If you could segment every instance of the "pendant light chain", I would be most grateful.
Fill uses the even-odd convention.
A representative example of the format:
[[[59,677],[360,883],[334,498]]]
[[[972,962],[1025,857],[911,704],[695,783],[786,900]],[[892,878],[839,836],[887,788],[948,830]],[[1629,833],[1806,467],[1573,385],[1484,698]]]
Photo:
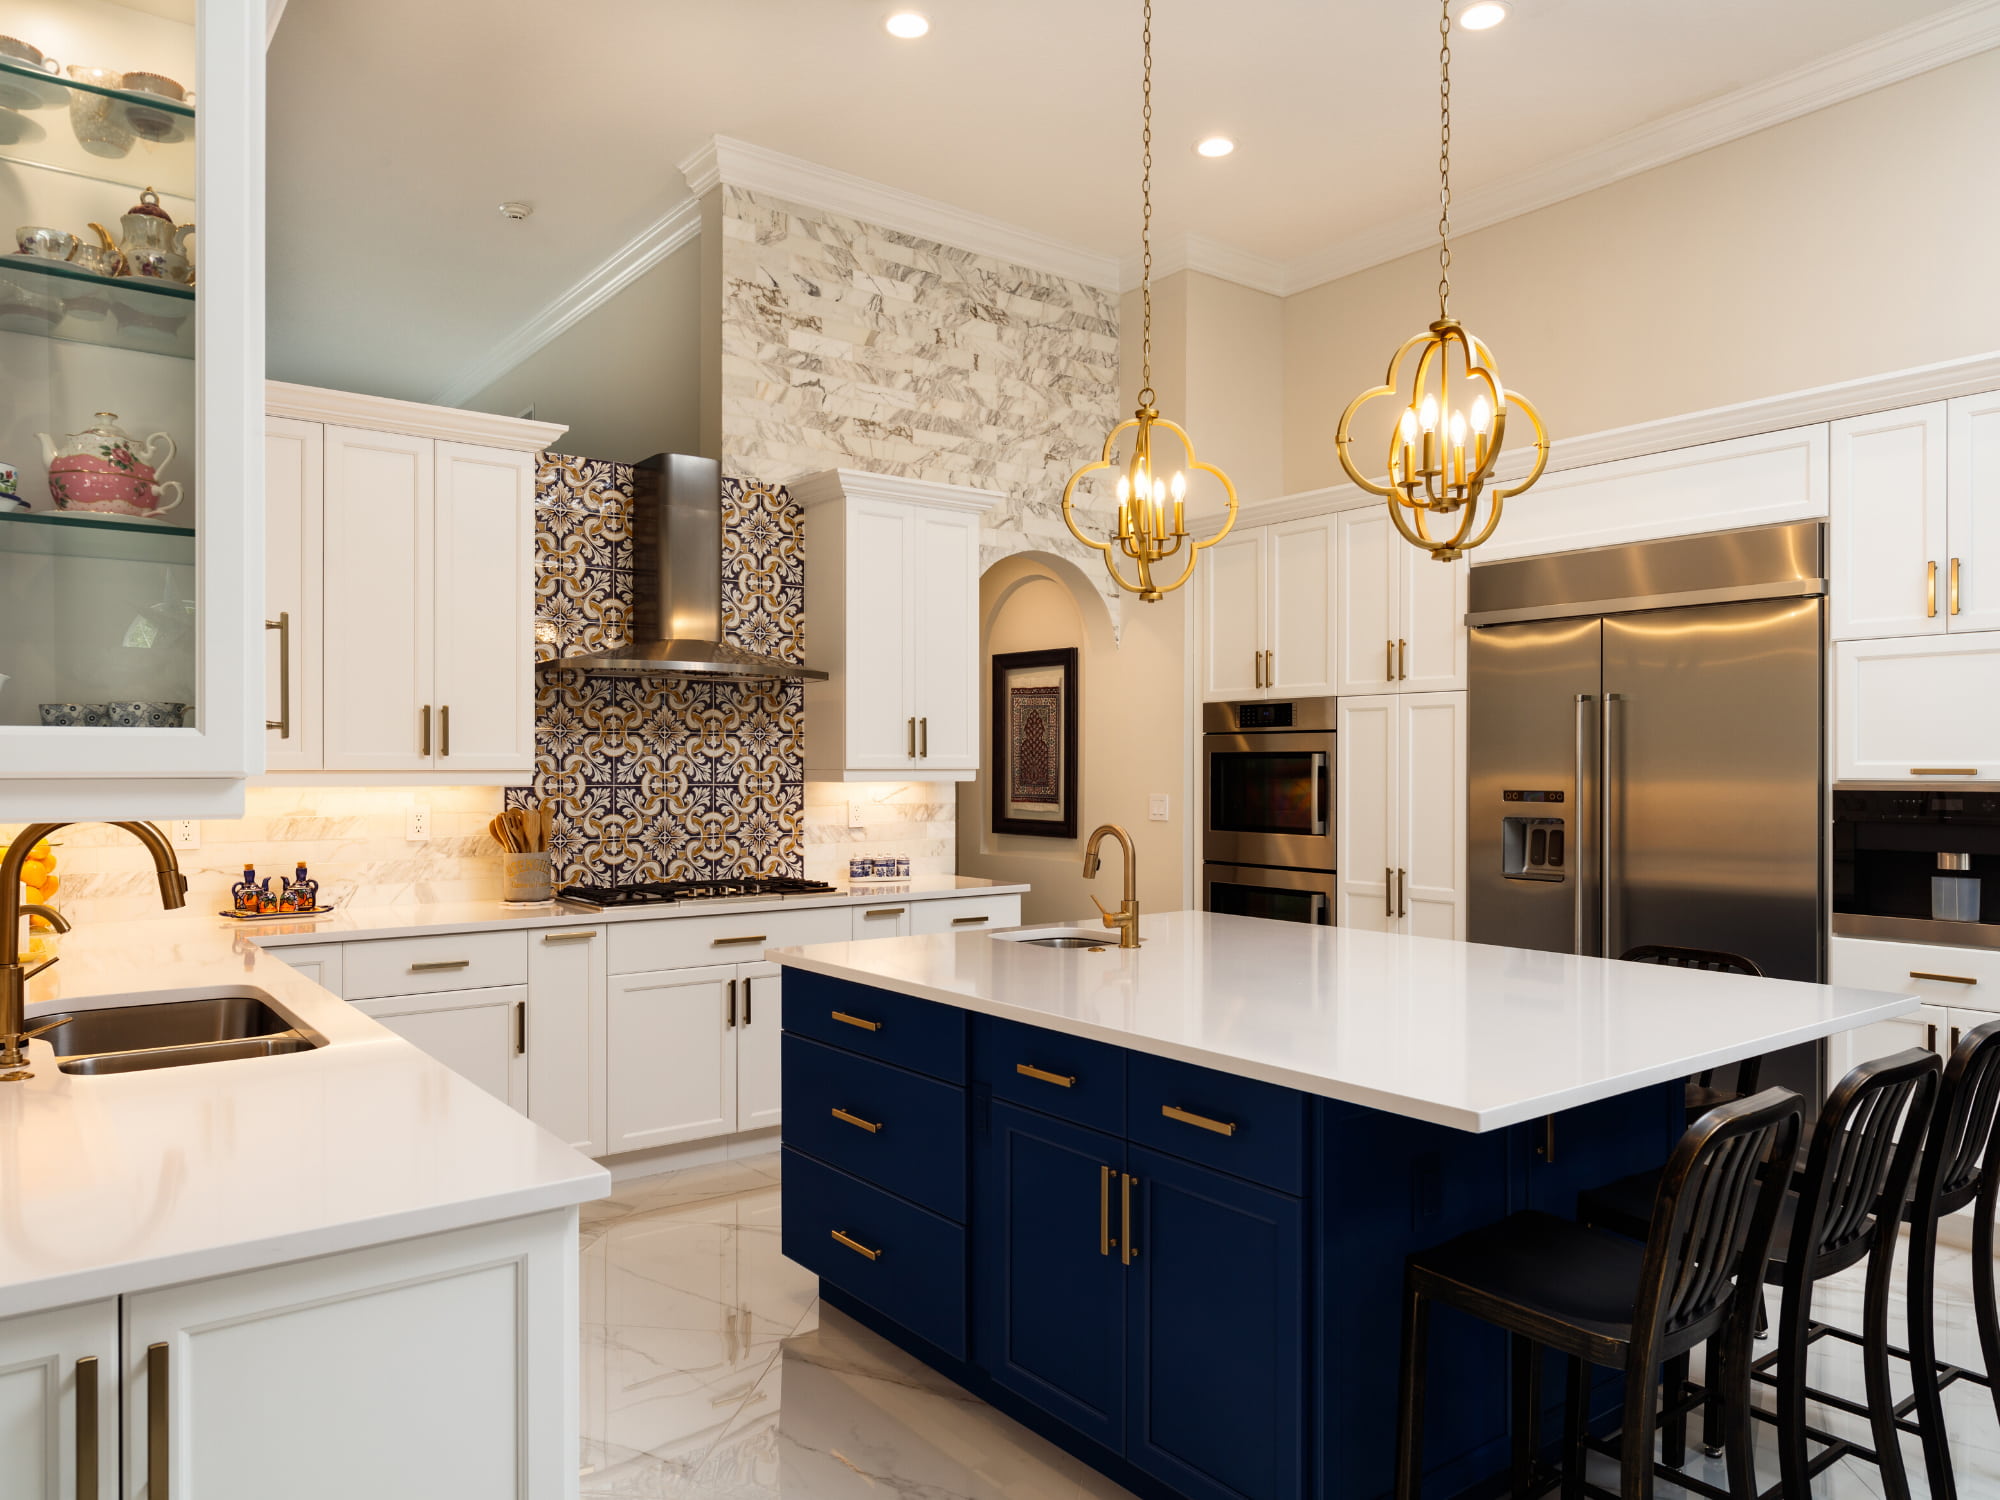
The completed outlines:
[[[1440,239],[1439,263],[1440,273],[1438,288],[1441,319],[1448,317],[1449,277],[1451,254],[1449,241],[1451,197],[1450,176],[1451,113],[1450,106],[1450,33],[1451,29],[1450,0],[1442,0],[1440,30],[1440,218],[1438,224]]]
[[[1152,2],[1144,0],[1142,96],[1142,384],[1139,399],[1141,406],[1152,407],[1156,398],[1151,383],[1151,338],[1152,308],[1150,282],[1152,255],[1150,240],[1151,203],[1150,188],[1152,162],[1151,47]]]

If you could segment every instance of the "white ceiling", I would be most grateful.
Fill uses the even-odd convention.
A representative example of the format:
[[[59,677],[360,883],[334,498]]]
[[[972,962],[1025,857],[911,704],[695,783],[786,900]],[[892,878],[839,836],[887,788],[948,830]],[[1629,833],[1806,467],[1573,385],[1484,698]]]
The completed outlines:
[[[995,218],[1107,257],[1130,255],[1137,240],[1138,4],[1133,0],[915,0],[934,22],[928,38],[898,42],[882,30],[885,0],[291,0],[270,52],[270,344],[274,376],[421,400],[437,393],[689,193],[676,164],[718,133]],[[1436,9],[1424,0],[1155,0],[1155,227],[1163,242],[1194,233],[1276,263],[1389,240],[1436,203]],[[1455,34],[1453,180],[1462,200],[1565,162],[1604,142],[1926,22],[2000,11],[1988,0],[1514,0],[1512,18],[1492,32]],[[1237,153],[1215,162],[1194,156],[1193,141],[1214,131],[1234,137]],[[535,204],[531,221],[504,223],[495,205],[512,198]]]

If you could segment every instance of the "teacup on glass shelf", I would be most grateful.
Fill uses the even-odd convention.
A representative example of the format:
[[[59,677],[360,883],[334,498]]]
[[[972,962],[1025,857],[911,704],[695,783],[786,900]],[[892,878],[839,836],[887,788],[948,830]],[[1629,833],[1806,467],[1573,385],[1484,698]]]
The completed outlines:
[[[34,110],[61,103],[68,91],[55,83],[44,83],[12,73],[0,74],[0,107],[16,110]],[[0,35],[0,60],[48,74],[59,74],[60,64],[31,44],[10,36]]]
[[[79,237],[72,233],[51,227],[27,225],[18,227],[16,231],[17,250],[22,255],[40,259],[67,261],[71,259],[81,244]]]

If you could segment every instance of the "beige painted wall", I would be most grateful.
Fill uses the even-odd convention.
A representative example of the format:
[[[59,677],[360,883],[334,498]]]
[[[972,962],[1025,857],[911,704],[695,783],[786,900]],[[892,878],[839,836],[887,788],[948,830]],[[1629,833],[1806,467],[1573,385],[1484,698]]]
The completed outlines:
[[[1505,380],[1537,402],[1554,435],[1581,434],[2000,348],[2000,286],[1992,275],[1992,246],[2000,232],[2000,196],[1987,189],[2000,122],[2000,50],[1980,55],[1467,236],[1455,243],[1452,309],[1497,352]],[[1331,431],[1354,392],[1380,380],[1388,355],[1432,315],[1436,254],[1431,249],[1292,296],[1284,304],[1284,490],[1292,493],[1337,481]]]
[[[982,639],[980,697],[985,709],[993,653],[1075,647],[1079,648],[1079,835],[1107,821],[1125,826],[1138,848],[1139,896],[1145,911],[1182,908],[1184,726],[1180,690],[1186,590],[1153,605],[1129,604],[1122,644],[1114,646],[1108,613],[1093,592],[1093,584],[1069,563],[1045,554],[1024,554],[997,561],[980,580]],[[1095,882],[1082,879],[1083,841],[995,835],[990,830],[991,766],[983,767],[980,779],[958,788],[958,867],[961,874],[1033,884],[1023,903],[1024,921],[1039,922],[1095,917],[1091,894],[1115,909],[1123,872],[1113,855]],[[1173,816],[1166,822],[1148,821],[1148,796],[1168,793]]]
[[[629,462],[660,452],[694,452],[699,441],[700,385],[700,246],[690,241],[469,401],[470,409],[514,415],[531,406],[537,419],[570,425],[560,447],[564,453]]]

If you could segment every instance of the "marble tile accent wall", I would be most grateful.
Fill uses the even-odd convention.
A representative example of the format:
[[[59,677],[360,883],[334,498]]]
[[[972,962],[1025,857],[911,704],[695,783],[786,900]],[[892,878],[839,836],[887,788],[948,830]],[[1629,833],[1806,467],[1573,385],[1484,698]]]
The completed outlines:
[[[804,787],[803,872],[807,878],[834,881],[846,878],[850,855],[909,855],[912,875],[947,875],[956,873],[956,794],[953,784],[807,782]],[[850,806],[859,806],[861,827],[850,826]]]

